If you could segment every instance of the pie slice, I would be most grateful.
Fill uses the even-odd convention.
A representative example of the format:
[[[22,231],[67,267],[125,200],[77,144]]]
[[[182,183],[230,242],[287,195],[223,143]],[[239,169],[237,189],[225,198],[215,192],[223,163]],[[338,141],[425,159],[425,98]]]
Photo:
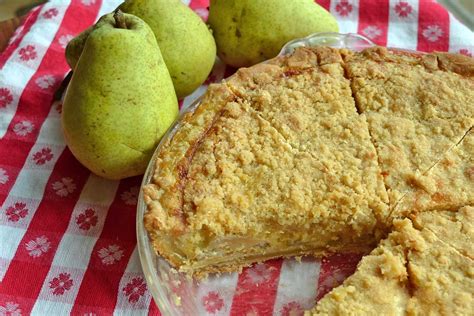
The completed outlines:
[[[441,236],[439,224],[448,222],[449,227],[459,227],[465,226],[464,219],[474,217],[474,207],[464,207],[457,215],[453,212],[427,212],[420,215],[415,224],[408,219],[394,220],[394,231],[375,249],[361,260],[355,273],[321,299],[312,311],[305,314],[310,315],[364,315],[376,312],[382,315],[469,315],[474,309],[474,282],[473,259],[464,255],[464,251],[470,251],[468,243],[460,244],[458,238],[473,241],[469,231],[456,229],[454,234],[449,228],[447,235]]]
[[[423,55],[398,51],[394,52],[378,47],[358,53],[349,53],[345,58],[345,68],[351,83],[358,110],[367,116],[371,136],[375,145],[392,209],[411,188],[414,180],[423,175],[439,161],[443,158],[445,153],[457,144],[474,124],[474,64],[471,58],[458,55],[439,53]]]
[[[450,246],[459,242],[455,239],[450,239],[450,236],[437,237],[427,229],[423,229],[420,235],[424,235],[425,243],[425,247],[420,250],[412,249],[408,254],[408,268],[412,294],[407,306],[408,315],[466,315],[471,314],[474,309],[474,260],[464,255],[455,248]],[[474,208],[471,207],[465,210],[470,213],[470,217],[474,216]],[[463,239],[470,239],[471,248],[473,240],[470,237],[463,234]],[[460,249],[466,251],[468,249]]]
[[[277,58],[268,63],[241,70],[225,83],[212,86],[196,112],[184,118],[184,125],[159,153],[152,183],[145,187],[145,197],[148,208],[145,218],[145,224],[156,250],[179,269],[199,276],[214,271],[234,271],[249,264],[275,257],[311,254],[320,256],[329,252],[358,251],[370,251],[381,237],[380,220],[388,216],[387,198],[374,147],[371,143],[365,116],[357,114],[349,82],[345,77],[340,54],[337,50],[326,48],[313,49],[299,49],[290,57]]]
[[[363,257],[357,268],[355,273],[347,278],[342,285],[335,288],[323,297],[312,311],[306,313],[306,315],[369,315],[376,311],[381,315],[402,315],[410,296],[408,289],[408,273],[406,267],[407,261],[403,247],[395,242],[393,234],[388,239],[381,242],[379,246],[372,251],[369,255]]]

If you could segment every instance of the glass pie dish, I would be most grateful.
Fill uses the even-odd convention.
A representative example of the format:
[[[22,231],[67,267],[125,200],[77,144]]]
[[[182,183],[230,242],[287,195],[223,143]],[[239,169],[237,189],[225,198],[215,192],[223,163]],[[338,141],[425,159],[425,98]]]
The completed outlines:
[[[142,191],[140,191],[137,214],[137,235],[139,255],[148,287],[158,307],[163,315],[227,315],[236,311],[240,314],[257,313],[268,307],[268,313],[289,314],[311,308],[317,298],[324,294],[321,289],[329,289],[337,284],[346,275],[352,271],[358,261],[356,256],[337,257],[330,260],[322,261],[310,258],[303,258],[302,260],[284,259],[271,260],[267,263],[258,264],[244,270],[240,273],[229,273],[211,276],[204,280],[195,280],[171,267],[167,261],[155,253],[143,223],[143,219],[146,209]],[[358,51],[375,45],[370,40],[357,34],[317,33],[307,37],[290,41],[280,51],[279,56],[290,54],[296,47],[328,46],[338,48],[345,48]],[[142,186],[150,183],[157,154],[163,144],[171,139],[182,124],[181,117],[174,124],[160,142],[150,162],[143,179]],[[195,111],[199,106],[201,98],[197,99],[183,110],[182,114]],[[321,277],[323,265],[329,266],[327,271],[338,274],[327,280]]]

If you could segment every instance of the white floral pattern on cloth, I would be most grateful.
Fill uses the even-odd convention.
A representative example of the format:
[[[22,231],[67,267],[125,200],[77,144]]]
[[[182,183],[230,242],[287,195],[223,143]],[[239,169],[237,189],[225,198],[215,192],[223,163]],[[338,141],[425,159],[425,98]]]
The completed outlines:
[[[61,36],[60,37],[58,41],[58,42],[62,48],[66,48],[67,44],[74,38],[74,36],[70,34],[66,34]]]
[[[427,26],[422,32],[423,37],[425,37],[428,41],[432,42],[436,42],[442,35],[443,37],[443,32],[440,26],[436,25],[429,25],[431,26]]]
[[[9,178],[9,177],[6,170],[2,168],[0,168],[0,184],[6,184],[8,182]]]
[[[20,49],[18,54],[19,54],[21,60],[24,61],[28,61],[36,59],[37,55],[37,53],[34,45],[26,45],[26,46]]]
[[[45,147],[40,150],[33,155],[33,160],[34,160],[36,165],[43,165],[47,162],[51,160],[54,156],[52,153],[52,151],[49,147]]]
[[[53,86],[56,82],[54,76],[50,75],[45,75],[36,79],[35,84],[36,82],[37,86],[44,90],[49,88]]]
[[[281,308],[280,313],[281,316],[300,316],[304,315],[304,311],[300,304],[297,302],[294,301],[287,303]]]
[[[215,291],[210,291],[206,296],[202,297],[202,301],[201,302],[207,312],[213,314],[221,310],[224,305],[224,300],[221,298],[220,294]]]
[[[265,263],[259,263],[247,270],[246,278],[246,282],[247,281],[253,284],[257,284],[267,282],[272,276],[272,271],[276,269],[275,268]]]
[[[144,295],[147,289],[146,283],[145,283],[143,278],[139,277],[136,277],[126,284],[126,286],[122,288],[122,290],[128,298],[128,302],[133,304],[134,303],[138,302],[140,298]]]
[[[395,5],[394,9],[396,13],[399,17],[404,18],[408,17],[412,12],[413,10],[412,6],[408,3],[404,1],[401,1]]]
[[[60,273],[57,277],[53,278],[49,283],[50,290],[51,288],[52,290],[52,294],[56,296],[60,296],[64,294],[64,293],[72,288],[73,284],[74,284],[70,274],[68,273]]]
[[[21,202],[17,202],[10,206],[6,209],[5,215],[6,214],[8,220],[12,222],[17,222],[21,219],[26,217],[29,211],[26,207],[26,204]]]
[[[15,124],[13,128],[13,132],[18,136],[25,136],[32,132],[34,127],[33,123],[29,121],[25,120],[26,121],[22,121]]]
[[[83,212],[76,216],[76,223],[81,230],[85,230],[86,231],[93,227],[97,224],[98,220],[98,216],[97,216],[95,211],[91,208],[86,208]]]
[[[362,30],[362,33],[370,39],[373,40],[380,36],[382,34],[382,30],[376,26],[370,25],[368,26]]]
[[[123,252],[118,245],[113,244],[98,250],[98,255],[104,265],[111,265],[121,260],[122,256],[123,256]]]
[[[349,15],[352,12],[353,8],[352,4],[347,0],[342,0],[338,2],[337,1],[336,8],[335,6],[336,11],[340,16],[345,17]]]
[[[45,253],[47,253],[50,248],[51,244],[49,240],[48,240],[46,236],[42,236],[38,237],[33,240],[28,241],[25,245],[25,247],[31,257],[35,258],[39,257]]]
[[[253,306],[251,306],[249,310],[245,313],[245,316],[260,316],[260,314],[257,308]]]
[[[64,178],[63,178],[59,181],[54,182],[52,185],[53,190],[55,191],[58,196],[65,197],[74,192],[76,188],[76,186],[72,179],[68,177]]]
[[[0,108],[3,108],[7,106],[12,103],[13,99],[13,96],[9,89],[5,88],[0,88]]]
[[[18,304],[14,302],[6,302],[5,305],[0,305],[0,316],[21,316],[22,314],[22,312],[20,308],[19,309],[19,304]]]
[[[133,187],[131,187],[128,191],[124,191],[121,195],[121,199],[128,205],[136,205],[137,203],[139,191],[139,187],[135,186]]]
[[[58,11],[56,8],[51,8],[47,10],[42,14],[42,17],[46,19],[50,19],[58,15],[59,12]]]
[[[90,6],[94,4],[95,4],[96,0],[81,0],[81,3],[86,6]]]

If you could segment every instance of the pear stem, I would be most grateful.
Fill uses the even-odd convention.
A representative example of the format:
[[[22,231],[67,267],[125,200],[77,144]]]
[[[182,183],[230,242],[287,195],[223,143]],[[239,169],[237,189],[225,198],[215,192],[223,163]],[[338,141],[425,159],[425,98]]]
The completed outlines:
[[[127,27],[124,14],[123,13],[120,9],[118,9],[114,11],[115,26],[118,28],[127,29]]]
[[[54,94],[53,101],[60,101],[72,77],[73,72],[71,71],[69,71],[69,72],[60,85]]]

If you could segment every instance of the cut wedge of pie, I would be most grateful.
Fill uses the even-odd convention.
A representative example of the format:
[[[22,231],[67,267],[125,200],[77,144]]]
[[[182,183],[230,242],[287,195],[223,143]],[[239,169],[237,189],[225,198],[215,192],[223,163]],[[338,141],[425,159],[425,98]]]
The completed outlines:
[[[473,200],[469,130],[474,124],[474,67],[471,58],[445,54],[418,55],[375,48],[359,53],[323,47],[313,48],[299,48],[290,56],[278,57],[263,64],[240,70],[225,82],[210,86],[196,112],[186,114],[176,134],[163,145],[158,153],[152,181],[143,188],[147,209],[144,221],[155,250],[181,271],[200,276],[213,272],[235,271],[252,263],[276,257],[310,254],[319,256],[332,252],[358,251],[368,253],[392,228],[392,222],[409,215],[414,210],[419,213],[435,209],[457,209]],[[429,191],[428,203],[419,191],[419,177],[431,177],[443,185],[443,194],[453,194],[449,206],[444,199],[437,199],[436,191]],[[387,255],[402,266],[388,273],[398,280],[406,259],[394,248],[387,247]],[[456,180],[443,178],[459,173],[459,168],[463,168],[463,177]],[[462,196],[454,194],[464,183],[467,189]],[[448,163],[456,166],[451,170],[442,167]]]
[[[458,213],[442,211],[422,213],[411,221],[410,219],[394,220],[394,228],[387,239],[383,240],[372,252],[361,260],[355,273],[344,281],[342,285],[334,289],[321,299],[312,311],[305,314],[310,315],[366,315],[376,312],[381,315],[469,315],[474,309],[474,264],[472,256],[472,241],[474,233],[471,222],[474,215],[474,207],[462,207]]]
[[[380,235],[378,223],[388,215],[387,199],[374,147],[371,142],[365,117],[357,114],[349,82],[345,77],[340,55],[332,49],[300,49],[292,56],[241,70],[224,84],[212,86],[196,112],[185,118],[185,124],[159,154],[152,183],[145,188],[148,211],[145,222],[156,249],[173,264],[182,270],[196,273],[218,271],[236,270],[251,263],[275,257],[308,254],[322,255],[329,252],[342,251],[367,251],[374,247]]]

